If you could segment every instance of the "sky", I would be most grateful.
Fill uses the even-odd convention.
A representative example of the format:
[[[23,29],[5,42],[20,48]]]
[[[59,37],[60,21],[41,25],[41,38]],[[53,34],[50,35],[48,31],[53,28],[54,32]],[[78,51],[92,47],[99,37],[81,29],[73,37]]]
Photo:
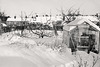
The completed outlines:
[[[100,4],[100,0],[0,0],[0,11],[3,11],[8,15],[12,16],[17,15],[17,16],[21,15],[21,10],[24,14],[25,12],[27,16],[28,15],[33,11],[33,14],[37,13],[38,14],[50,14],[51,11],[51,14],[56,14],[61,13],[61,7],[63,10],[67,10],[71,8],[72,6],[72,9],[76,9],[80,8],[80,12],[83,14],[95,14],[99,12],[100,12],[100,7],[99,9]]]

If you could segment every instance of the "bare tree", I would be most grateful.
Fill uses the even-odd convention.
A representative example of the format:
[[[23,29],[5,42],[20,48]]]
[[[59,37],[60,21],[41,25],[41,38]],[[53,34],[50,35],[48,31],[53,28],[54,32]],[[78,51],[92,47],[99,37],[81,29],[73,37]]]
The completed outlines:
[[[31,31],[34,34],[38,35],[39,36],[39,38],[43,38],[45,36],[49,37],[49,35],[47,35],[44,31],[45,29],[44,29],[44,26],[45,26],[43,23],[39,23],[37,22],[37,23],[35,23],[36,26],[35,26],[35,29],[36,31],[33,30],[33,28],[32,28],[33,26],[32,26],[32,23],[25,24],[27,22],[27,18],[30,18],[31,15],[32,15],[32,12],[27,17],[26,13],[24,12],[24,15],[23,15],[23,13],[21,12],[21,16],[20,17],[21,17],[21,23],[22,23],[22,26],[21,27],[23,28],[21,29],[21,36],[23,36],[24,33],[23,32],[26,26],[26,28],[29,28],[29,31]],[[48,25],[50,20],[51,20],[51,16],[49,20],[48,19],[46,24]],[[35,18],[37,18],[39,16],[36,14]],[[31,17],[31,19],[34,19],[33,16]],[[30,20],[29,22],[31,22]],[[24,15],[25,15],[25,16]]]
[[[75,17],[81,15],[80,12],[79,8],[75,10],[73,8],[72,10],[72,6],[70,9],[65,11],[61,8],[61,10],[58,10],[61,12],[62,16],[62,21],[61,25],[62,25],[61,27],[63,28],[63,25],[65,23],[69,23],[77,18]],[[57,23],[53,21],[52,25],[53,23],[53,26],[54,32],[56,36],[58,36],[57,29]]]
[[[72,6],[71,8],[67,10],[63,10],[61,7],[61,10],[58,11],[60,11],[62,15],[62,20],[65,22],[63,23],[68,23],[76,19],[76,15],[77,16],[81,15],[80,10],[80,8],[76,9],[72,9]]]
[[[21,10],[21,15],[20,16],[21,20],[21,24],[20,28],[21,32],[21,36],[23,36],[24,32],[23,34],[24,30],[25,29],[27,29],[25,28],[29,25],[27,25],[28,23],[27,22],[27,18],[28,18],[32,15],[33,11],[27,16],[25,11],[23,15],[23,12]],[[18,26],[17,25],[17,27],[18,27]]]

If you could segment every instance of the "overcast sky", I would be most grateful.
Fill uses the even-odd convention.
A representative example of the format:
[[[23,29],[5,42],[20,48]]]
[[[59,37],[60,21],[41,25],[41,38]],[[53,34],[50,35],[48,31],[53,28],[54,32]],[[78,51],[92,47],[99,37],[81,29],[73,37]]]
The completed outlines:
[[[65,10],[66,10],[72,7],[76,9],[80,8],[80,11],[84,14],[94,14],[98,12],[100,12],[100,7],[99,9],[100,5],[100,0],[0,0],[0,7],[1,11],[5,11],[6,14],[12,16],[16,15],[20,15],[21,11],[27,12],[26,13],[27,15],[31,13],[33,10],[33,13],[43,14],[48,13],[50,13],[50,9],[51,11],[52,14],[54,14],[61,12],[59,11],[61,8],[61,7]]]

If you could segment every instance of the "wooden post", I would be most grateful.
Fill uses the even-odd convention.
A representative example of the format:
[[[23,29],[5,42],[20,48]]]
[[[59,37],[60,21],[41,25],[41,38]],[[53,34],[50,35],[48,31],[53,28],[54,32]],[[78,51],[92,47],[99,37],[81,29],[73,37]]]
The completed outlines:
[[[96,41],[95,49],[99,51],[99,31],[96,32],[95,43]]]
[[[77,28],[76,32],[77,30],[76,34],[77,32],[77,40],[76,40],[77,42],[76,46],[80,45],[79,44],[79,29],[77,24],[76,28]]]
[[[2,33],[2,28],[1,21],[1,17],[0,19],[0,36]]]
[[[98,49],[100,55],[100,30],[99,32],[99,40]]]
[[[68,31],[67,40],[67,44],[69,48],[70,45],[70,32]],[[65,33],[65,35],[66,35],[66,34]]]
[[[99,40],[98,49],[100,55],[100,31],[98,31],[99,33]],[[100,27],[100,19],[99,21],[99,29]]]
[[[67,30],[69,30],[69,26],[66,27],[68,28],[64,28],[63,31],[63,43],[67,45],[67,47],[69,47],[69,43],[70,39],[69,41],[70,37],[70,32]]]
[[[69,48],[70,45],[70,33],[69,29],[70,31],[70,26],[68,26],[67,34],[68,32],[67,37],[67,44]],[[66,35],[66,34],[65,33],[65,35]]]

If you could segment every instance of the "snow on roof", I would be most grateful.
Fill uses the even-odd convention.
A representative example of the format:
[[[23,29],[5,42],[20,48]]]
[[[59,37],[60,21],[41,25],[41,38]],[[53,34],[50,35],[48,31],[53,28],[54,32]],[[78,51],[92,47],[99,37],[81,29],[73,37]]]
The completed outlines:
[[[92,16],[79,16],[76,18],[83,19],[81,18],[86,19],[93,21],[97,21],[98,22],[100,21],[96,18],[98,17]]]
[[[7,21],[21,21],[21,18],[15,18],[17,19],[13,18],[8,18]]]
[[[38,22],[45,23],[49,20],[61,20],[61,18],[59,17],[36,17],[36,20],[33,19],[35,18],[29,18],[25,19],[25,17],[23,20],[20,18],[15,18],[17,19],[13,18],[8,18],[7,21],[28,21],[31,23],[32,22]]]
[[[74,30],[72,29],[76,28],[76,26],[80,25],[85,22],[89,24],[89,25],[93,27],[97,30],[100,31],[100,28],[92,22],[90,20],[86,19],[77,19],[73,21],[68,24],[65,25],[63,29],[69,31]]]
[[[78,23],[83,19],[77,19],[73,21],[66,25],[73,26],[75,26],[81,23]]]
[[[7,25],[5,23],[1,23],[3,27],[6,27]]]

